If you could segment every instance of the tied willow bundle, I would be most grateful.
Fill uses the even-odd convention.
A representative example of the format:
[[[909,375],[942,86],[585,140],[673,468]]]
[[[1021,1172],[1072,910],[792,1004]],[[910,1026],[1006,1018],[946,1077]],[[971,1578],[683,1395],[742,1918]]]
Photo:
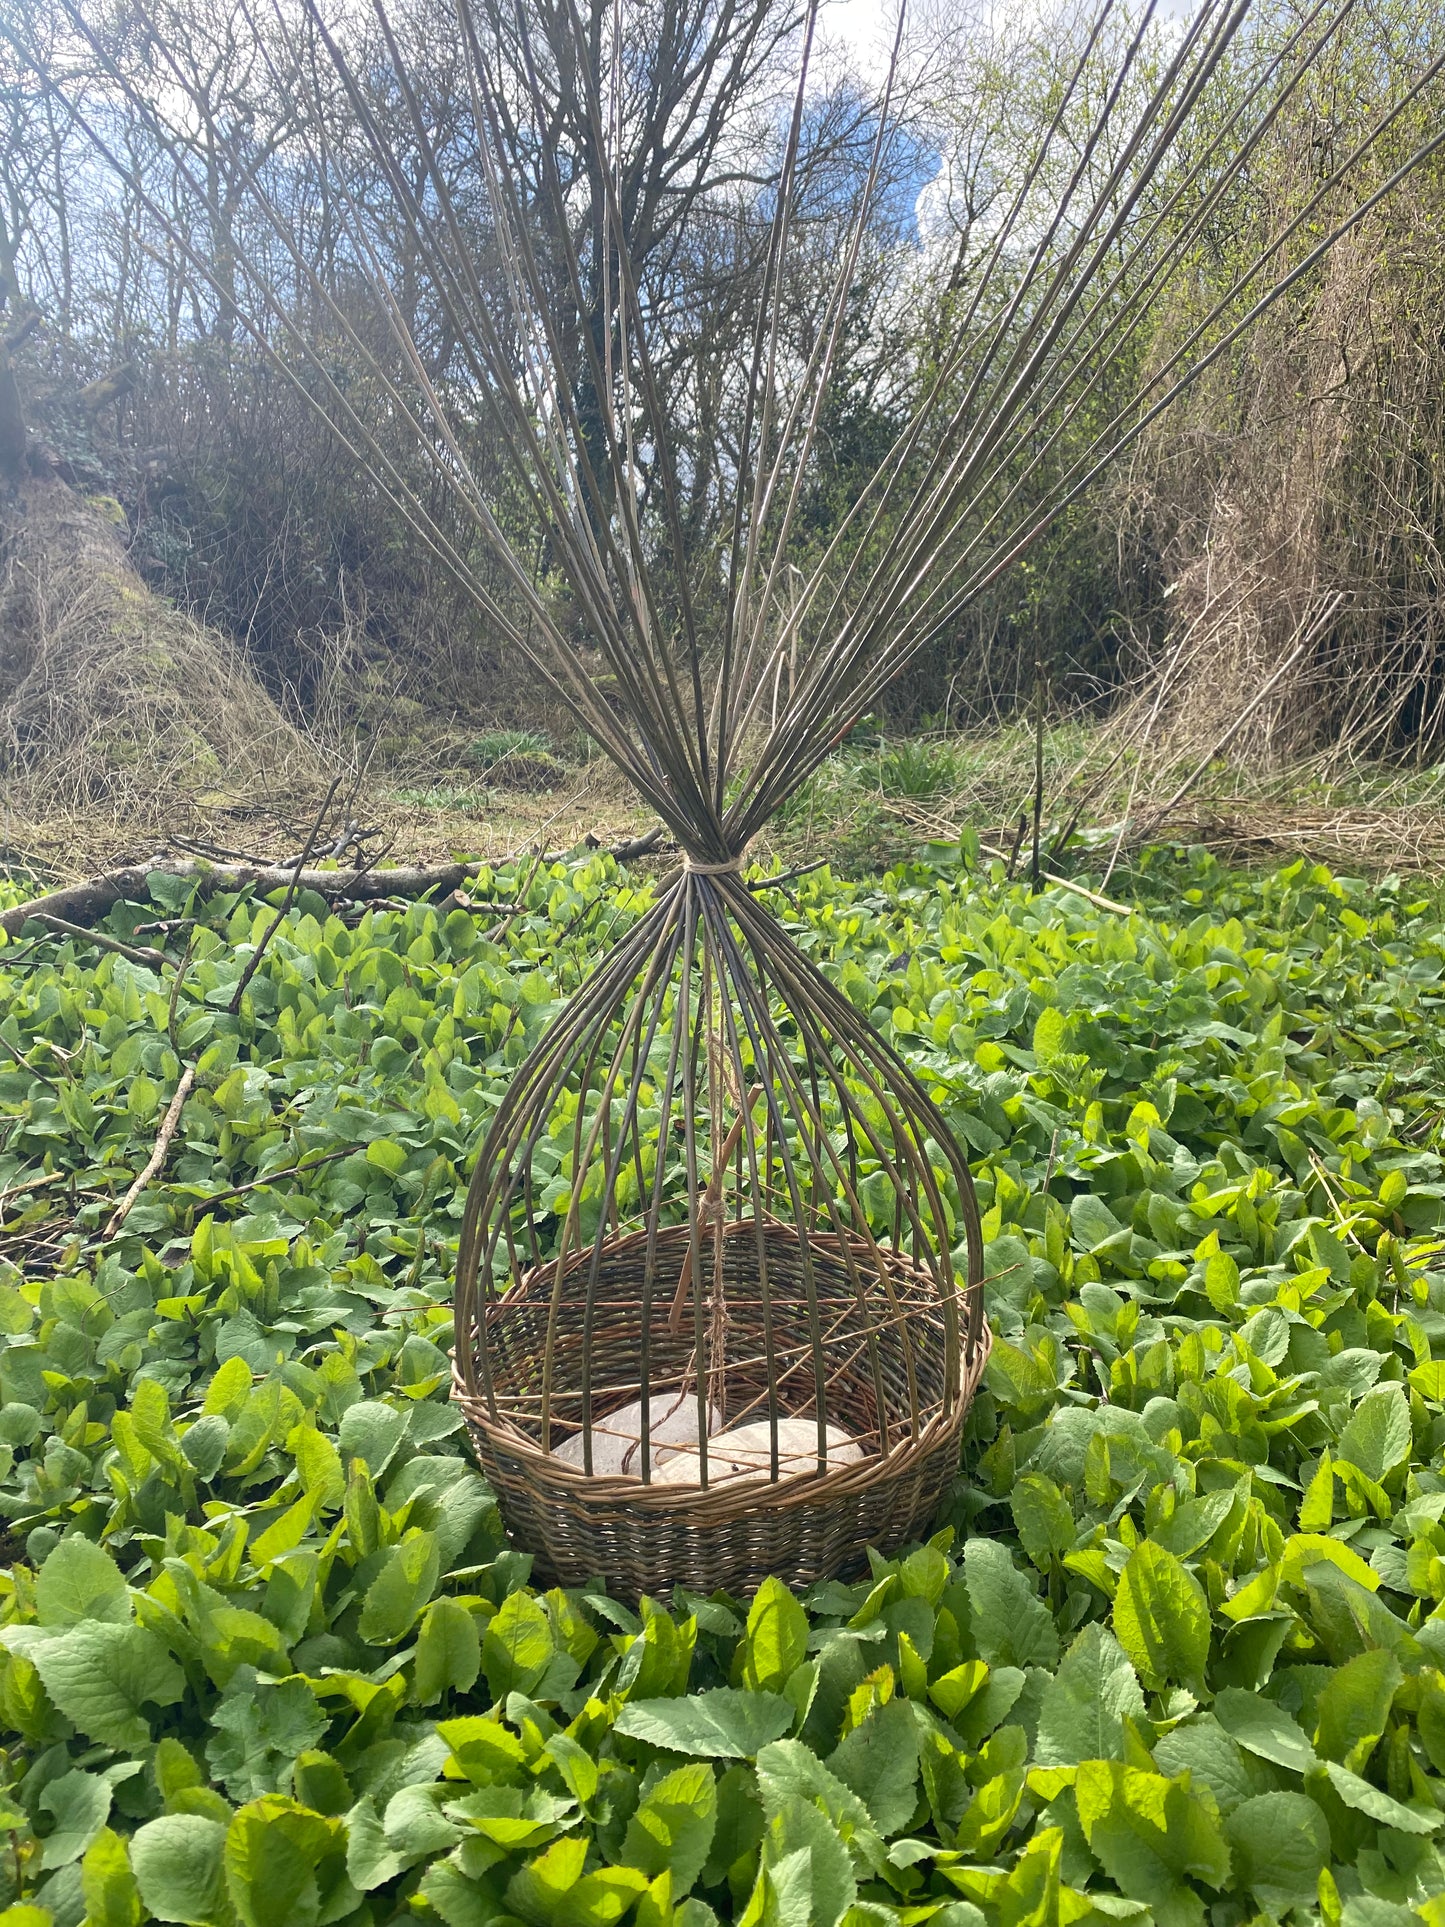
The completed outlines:
[[[456,53],[476,133],[474,176],[490,249],[485,275],[383,0],[372,4],[419,165],[402,166],[343,45],[314,10],[272,30],[301,72],[305,37],[338,77],[391,221],[456,351],[444,382],[413,339],[374,219],[315,145],[375,307],[364,328],[325,285],[242,155],[236,178],[271,224],[269,260],[243,259],[254,286],[274,291],[248,325],[488,623],[596,739],[676,837],[682,864],[517,1071],[481,1151],[469,1193],[456,1275],[456,1394],[511,1529],[547,1574],[633,1591],[745,1589],[771,1571],[803,1584],[918,1533],[957,1464],[963,1419],[987,1353],[978,1211],[964,1154],[931,1095],[853,1005],[802,956],[744,874],[749,843],[883,689],[1211,364],[1442,138],[1432,139],[1364,200],[1349,193],[1361,163],[1439,66],[1321,170],[1315,193],[1116,407],[1107,377],[1157,318],[1177,273],[1228,212],[1231,193],[1350,12],[1349,0],[1310,6],[1226,91],[1221,80],[1245,41],[1250,0],[1205,0],[1158,53],[1149,10],[1121,32],[1107,3],[1090,25],[1039,145],[970,264],[917,409],[804,578],[791,567],[854,284],[893,137],[892,70],[861,192],[816,325],[802,349],[784,337],[785,281],[801,230],[800,165],[816,4],[809,7],[750,342],[735,375],[745,400],[724,547],[689,576],[678,431],[661,406],[654,317],[629,256],[622,161],[628,48],[623,8],[456,3]],[[539,140],[539,191],[527,202],[503,160],[520,124],[543,130],[559,100],[600,161],[601,204],[580,228],[552,147]],[[513,539],[519,507],[572,596],[567,620]],[[368,379],[349,387],[293,315],[306,304]],[[567,376],[558,315],[600,311],[607,325],[580,331],[585,366]],[[102,69],[159,123],[161,111],[92,35]],[[211,271],[148,188],[130,183],[203,276]],[[430,490],[395,455],[400,430],[424,462]],[[480,423],[496,466],[474,468],[466,448]]]

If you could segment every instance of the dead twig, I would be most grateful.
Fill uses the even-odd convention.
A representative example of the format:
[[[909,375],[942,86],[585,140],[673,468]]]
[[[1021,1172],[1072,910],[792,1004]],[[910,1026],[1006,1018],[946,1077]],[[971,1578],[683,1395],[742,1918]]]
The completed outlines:
[[[149,946],[134,946],[105,933],[72,923],[61,917],[45,912],[33,913],[35,919],[56,933],[112,952],[147,968],[160,969],[170,961],[163,953]]]
[[[827,865],[831,859],[824,857],[781,873],[777,876],[749,881],[747,885],[748,889],[755,893],[781,888],[786,884],[813,873]]]
[[[1031,887],[1035,894],[1040,890],[1042,874],[1041,839],[1044,784],[1045,675],[1042,659],[1036,657],[1034,667],[1034,706],[1035,710],[1034,779],[1032,808]]]
[[[175,970],[169,999],[167,1019],[167,1034],[178,1059],[181,1053],[178,1036],[178,1009],[181,987],[193,957],[195,946],[195,936],[194,931],[183,956]]]
[[[354,1153],[363,1148],[360,1144],[351,1144],[310,1159],[198,1199],[196,1203],[207,1208],[279,1182],[284,1179],[304,1174]]]
[[[1006,862],[1006,880],[1012,882],[1019,854],[1027,829],[1027,816],[1021,811],[1017,829],[1011,848],[1007,851],[987,852],[991,855],[996,854]]]
[[[186,1066],[162,1121],[150,1158],[121,1200],[102,1233],[102,1242],[108,1242],[115,1237],[146,1188],[163,1166],[185,1102],[195,1082],[197,1068],[192,1064]]]
[[[1089,889],[1074,880],[1046,870],[1041,870],[1040,875],[1043,882],[1076,895],[1097,908],[1113,913],[1127,916],[1134,914],[1133,908]],[[1006,852],[996,847],[980,843],[978,847],[982,854],[992,859],[1005,859]]]
[[[33,1179],[15,1183],[0,1192],[0,1213],[4,1212],[12,1199],[64,1182],[69,1174],[64,1172],[55,1172]]]
[[[228,1008],[229,1014],[234,1015],[239,1012],[244,994],[256,972],[271,941],[289,912],[305,866],[312,853],[341,780],[339,776],[334,778],[314,822],[301,855],[297,858],[289,883],[274,917],[252,954],[238,982]]]

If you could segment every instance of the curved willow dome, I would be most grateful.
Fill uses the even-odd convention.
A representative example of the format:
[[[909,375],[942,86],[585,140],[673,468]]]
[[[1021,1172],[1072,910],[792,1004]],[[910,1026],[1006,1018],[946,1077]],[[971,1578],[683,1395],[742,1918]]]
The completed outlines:
[[[962,1153],[927,1094],[849,1002],[800,955],[735,870],[683,868],[518,1072],[486,1141],[470,1191],[458,1271],[458,1396],[513,1529],[552,1573],[575,1582],[599,1573],[636,1593],[680,1581],[700,1591],[753,1585],[771,1570],[805,1582],[858,1559],[865,1544],[897,1545],[922,1528],[957,1464],[960,1428],[988,1345],[978,1289],[981,1245],[973,1190]]]
[[[351,243],[344,288],[322,279],[239,143],[230,186],[265,217],[264,259],[238,233],[236,264],[259,304],[244,320],[260,349],[326,421],[488,627],[598,742],[676,839],[685,864],[520,1069],[483,1147],[468,1202],[457,1284],[457,1391],[514,1533],[557,1573],[657,1591],[820,1575],[918,1530],[956,1460],[960,1427],[983,1356],[977,1219],[965,1159],[927,1095],[889,1048],[802,956],[741,877],[741,854],[883,687],[979,594],[1418,161],[1445,141],[1438,132],[1366,194],[1356,170],[1442,65],[1436,61],[1344,151],[1328,150],[1308,202],[1239,267],[1195,325],[1147,357],[1136,352],[1198,255],[1231,220],[1234,190],[1328,50],[1354,0],[1315,0],[1254,36],[1251,0],[1208,0],[1155,36],[1151,16],[1104,1],[1065,48],[1039,147],[971,236],[912,415],[820,554],[798,575],[799,531],[859,264],[896,130],[889,85],[834,272],[800,330],[788,264],[806,250],[804,109],[817,0],[804,0],[798,83],[774,178],[751,336],[725,371],[740,414],[716,550],[688,551],[680,425],[667,419],[658,372],[663,323],[628,249],[638,42],[659,18],[635,0],[456,0],[455,78],[470,104],[474,153],[437,155],[427,104],[382,0],[371,0],[379,41],[324,18],[317,0],[283,0],[267,23],[297,75],[327,59],[375,167],[363,202],[328,144],[334,104],[301,123],[310,163]],[[185,162],[188,74],[176,63],[145,86],[67,0],[100,77],[125,92],[178,168],[166,190],[204,210],[210,183]],[[681,0],[665,14],[700,73],[725,69],[750,7]],[[202,280],[217,272],[85,106],[72,110]],[[591,161],[586,212],[546,130],[564,125]],[[566,615],[530,560],[537,537],[571,593]],[[592,317],[568,362],[566,315]],[[169,63],[166,36],[150,21],[152,58]],[[536,160],[524,183],[508,157]]]

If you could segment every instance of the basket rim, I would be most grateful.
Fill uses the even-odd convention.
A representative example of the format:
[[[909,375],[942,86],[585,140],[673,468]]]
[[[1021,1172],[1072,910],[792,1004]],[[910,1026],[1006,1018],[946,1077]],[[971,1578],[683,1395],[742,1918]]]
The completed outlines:
[[[741,1237],[756,1238],[760,1227],[765,1237],[781,1234],[791,1243],[803,1241],[826,1252],[841,1252],[846,1244],[867,1258],[870,1268],[880,1256],[891,1274],[907,1277],[930,1289],[941,1308],[945,1301],[945,1287],[941,1278],[925,1264],[890,1245],[871,1241],[854,1232],[843,1236],[832,1230],[804,1228],[774,1214],[727,1218],[721,1226],[707,1225],[701,1234],[707,1241],[719,1236],[724,1244]],[[533,1288],[545,1282],[549,1290],[557,1265],[554,1257],[526,1267],[486,1308],[480,1323],[491,1326]],[[627,1258],[636,1248],[647,1246],[650,1234],[645,1226],[608,1237],[603,1244],[608,1259]],[[692,1231],[688,1223],[658,1226],[655,1236],[658,1247],[691,1241]],[[584,1243],[567,1255],[564,1278],[590,1264],[593,1246]],[[955,1297],[966,1299],[974,1287],[956,1280],[953,1287]]]

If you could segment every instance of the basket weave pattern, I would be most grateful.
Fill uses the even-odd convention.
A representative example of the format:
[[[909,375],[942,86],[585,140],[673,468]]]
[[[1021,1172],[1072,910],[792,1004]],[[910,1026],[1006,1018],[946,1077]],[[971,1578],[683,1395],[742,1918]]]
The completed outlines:
[[[838,1240],[813,1236],[809,1244],[817,1296],[827,1322],[828,1414],[867,1449],[862,1461],[776,1482],[762,1476],[699,1486],[654,1485],[640,1476],[589,1476],[542,1449],[540,1368],[548,1316],[548,1268],[529,1273],[495,1305],[489,1317],[496,1418],[459,1383],[457,1393],[480,1463],[496,1490],[514,1536],[535,1553],[540,1577],[577,1585],[600,1576],[631,1597],[658,1590],[660,1573],[696,1592],[751,1590],[771,1572],[800,1587],[861,1562],[866,1544],[890,1550],[918,1534],[957,1466],[960,1430],[988,1349],[987,1325],[965,1338],[962,1371],[949,1386],[949,1339],[930,1277],[904,1259],[888,1259],[902,1345],[877,1359]],[[801,1317],[800,1234],[790,1225],[729,1223],[723,1238],[729,1349],[724,1422],[767,1418],[789,1389],[812,1365],[806,1318]],[[660,1412],[691,1391],[690,1334],[669,1332],[665,1304],[648,1289],[648,1239],[636,1233],[611,1242],[598,1273],[590,1365],[591,1400],[598,1411],[634,1393],[644,1303],[651,1298],[652,1405]],[[551,1401],[550,1445],[581,1426],[583,1397],[574,1354],[582,1339],[577,1301],[569,1300],[553,1336],[554,1357],[570,1390]],[[772,1402],[760,1333],[759,1228],[770,1286],[778,1400]],[[656,1240],[651,1272],[670,1286],[687,1245],[686,1229],[672,1228]],[[876,1260],[861,1243],[851,1255],[856,1269]]]

